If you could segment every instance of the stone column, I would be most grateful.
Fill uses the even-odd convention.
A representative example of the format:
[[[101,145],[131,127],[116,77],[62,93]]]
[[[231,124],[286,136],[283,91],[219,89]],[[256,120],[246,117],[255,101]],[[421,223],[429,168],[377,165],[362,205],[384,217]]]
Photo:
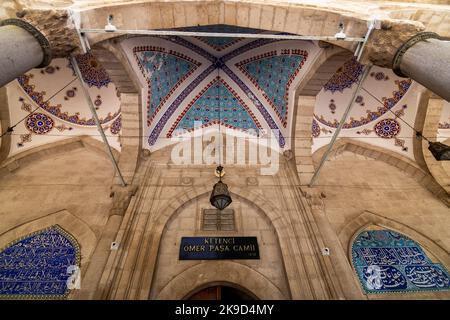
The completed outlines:
[[[294,148],[297,170],[301,185],[305,185],[309,184],[314,173],[314,167],[312,159],[312,153],[311,149],[312,141],[312,136],[311,132],[316,98],[315,96],[299,96],[296,115]]]
[[[397,75],[410,78],[418,82],[438,95],[448,101],[450,101],[450,67],[449,63],[450,59],[450,41],[442,40],[436,33],[428,32],[422,32],[409,39],[397,52],[394,58],[392,68]]]
[[[345,299],[357,300],[366,299],[359,286],[356,273],[352,268],[347,258],[344,250],[336,233],[333,229],[326,215],[323,199],[323,195],[317,192],[310,192],[306,195],[310,205],[314,221],[315,221],[320,232],[324,247],[329,248],[329,253],[324,258],[331,273],[336,278],[332,279],[336,286],[340,285],[337,291],[341,291]],[[338,299],[342,297],[334,297]]]
[[[47,66],[51,60],[51,54],[50,45],[45,36],[29,23],[18,19],[7,19],[0,22],[0,87],[6,84],[33,68]]]

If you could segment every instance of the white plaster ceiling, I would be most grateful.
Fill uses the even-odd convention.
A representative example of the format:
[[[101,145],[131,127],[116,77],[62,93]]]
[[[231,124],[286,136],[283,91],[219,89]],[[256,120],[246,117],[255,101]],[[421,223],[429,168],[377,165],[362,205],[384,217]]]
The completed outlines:
[[[11,136],[10,156],[17,154],[35,147],[76,136],[87,135],[102,142],[101,137],[93,120],[88,104],[82,91],[80,82],[74,74],[67,59],[60,58],[53,60],[48,68],[31,70],[22,76],[7,85],[8,100],[10,116],[10,124],[13,125],[21,121],[15,128]],[[108,81],[108,77],[103,74],[93,72],[102,67],[96,65],[93,59],[79,63],[89,84],[89,95],[96,106],[98,115],[101,121],[109,142],[113,147],[120,151],[119,133],[120,127],[120,102],[117,96],[114,84]],[[89,63],[93,63],[95,67],[90,73],[85,70]]]

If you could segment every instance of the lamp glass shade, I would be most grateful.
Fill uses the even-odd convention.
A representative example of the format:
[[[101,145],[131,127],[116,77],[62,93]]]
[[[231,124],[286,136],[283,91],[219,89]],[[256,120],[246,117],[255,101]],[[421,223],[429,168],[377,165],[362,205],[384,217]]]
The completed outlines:
[[[232,200],[230,194],[228,190],[228,186],[221,181],[218,181],[214,186],[210,197],[210,201],[211,205],[220,210],[224,209],[231,204]]]
[[[450,160],[450,146],[444,144],[439,142],[429,142],[429,146],[428,148],[433,155],[436,160],[439,161]]]

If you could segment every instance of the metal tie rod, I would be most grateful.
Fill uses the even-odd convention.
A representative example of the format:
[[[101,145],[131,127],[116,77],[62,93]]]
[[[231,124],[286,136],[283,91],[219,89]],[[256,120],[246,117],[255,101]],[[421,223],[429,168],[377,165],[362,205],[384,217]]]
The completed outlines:
[[[293,35],[280,34],[248,33],[225,33],[203,32],[184,31],[166,30],[149,30],[127,29],[118,29],[114,31],[108,31],[104,29],[79,29],[80,33],[106,33],[129,34],[144,35],[167,36],[178,36],[209,37],[247,38],[260,39],[267,39],[290,40],[311,40],[334,41],[360,42],[364,42],[365,38],[357,37],[336,38],[335,36]]]
[[[361,87],[363,82],[371,69],[371,65],[367,65],[364,69],[364,71],[360,81],[359,81],[356,89],[353,93],[351,100],[350,100],[346,109],[334,134],[327,147],[327,149],[322,158],[320,163],[313,176],[308,187],[312,187],[319,175],[319,173],[328,157],[340,132],[344,125],[355,99],[355,98]]]
[[[309,187],[312,187],[319,176],[321,170],[329,155],[340,132],[343,127],[353,105],[355,98],[361,87],[363,82],[369,73],[372,65],[367,65],[364,69],[363,75],[358,83],[357,87],[352,96],[346,108],[337,128],[332,137],[323,156],[322,157],[318,167],[310,181]],[[377,19],[372,19],[368,25],[368,29],[364,38],[363,42],[360,42],[354,54],[358,63],[360,61],[363,51],[372,32],[375,28],[379,28],[376,25],[378,21]]]
[[[105,144],[107,148],[107,152],[115,169],[119,176],[122,186],[126,187],[126,183],[122,175],[118,165],[116,161],[112,152],[111,146],[110,146],[106,136],[101,125],[95,108],[90,97],[86,84],[84,81],[76,60],[72,54],[71,58],[71,62],[74,70],[81,84],[82,90],[88,103],[90,109],[98,130],[100,132],[102,139]]]

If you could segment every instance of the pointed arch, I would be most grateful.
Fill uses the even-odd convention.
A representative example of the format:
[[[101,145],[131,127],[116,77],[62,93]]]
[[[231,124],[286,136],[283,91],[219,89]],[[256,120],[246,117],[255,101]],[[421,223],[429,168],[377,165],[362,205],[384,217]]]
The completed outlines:
[[[412,239],[413,239],[434,256],[449,270],[450,264],[450,254],[438,243],[416,230],[412,227],[370,211],[364,211],[357,217],[345,225],[338,234],[339,239],[348,257],[351,258],[351,247],[354,240],[359,233],[368,227],[373,225],[386,228],[400,233]]]
[[[182,299],[192,293],[192,290],[214,282],[229,283],[233,285],[241,286],[248,290],[262,300],[283,300],[288,299],[276,286],[260,273],[245,265],[230,261],[209,261],[211,262],[198,264],[190,268],[179,274],[168,283],[158,294],[156,299]],[[204,276],[198,277],[199,273]]]
[[[450,200],[447,193],[435,179],[427,172],[421,168],[413,161],[395,152],[382,148],[348,138],[340,138],[334,145],[329,156],[332,157],[345,151],[349,151],[370,158],[384,162],[397,168],[411,177],[428,190],[435,196],[448,206],[450,206]],[[317,166],[325,151],[328,146],[327,145],[315,151],[312,156],[314,165]]]
[[[76,264],[80,269],[82,281],[85,273],[90,263],[92,255],[97,244],[98,240],[93,230],[82,220],[66,210],[60,210],[23,223],[19,223],[0,234],[0,255],[4,248],[7,248],[21,241],[46,230],[55,229],[72,243],[77,250],[76,259]],[[2,296],[0,298],[41,299],[64,299],[66,298],[73,299],[77,293],[77,289],[71,292],[64,292],[63,294],[43,295],[36,294],[30,295],[21,294]],[[61,276],[67,276],[67,269],[62,271]],[[0,257],[0,272],[4,265]],[[4,279],[0,275],[0,282]],[[2,284],[0,283],[0,292],[2,289]]]
[[[51,226],[31,233],[16,239],[0,250],[0,298],[9,299],[63,299],[67,297],[69,293],[69,289],[67,283],[71,275],[69,268],[79,268],[81,258],[80,247],[76,239],[68,232],[57,224]]]
[[[444,266],[439,263],[434,263],[417,242],[406,236],[395,231],[384,228],[379,228],[370,226],[358,233],[355,238],[352,244],[352,265],[358,277],[365,293],[417,292],[422,291],[437,291],[450,290],[450,275]]]

